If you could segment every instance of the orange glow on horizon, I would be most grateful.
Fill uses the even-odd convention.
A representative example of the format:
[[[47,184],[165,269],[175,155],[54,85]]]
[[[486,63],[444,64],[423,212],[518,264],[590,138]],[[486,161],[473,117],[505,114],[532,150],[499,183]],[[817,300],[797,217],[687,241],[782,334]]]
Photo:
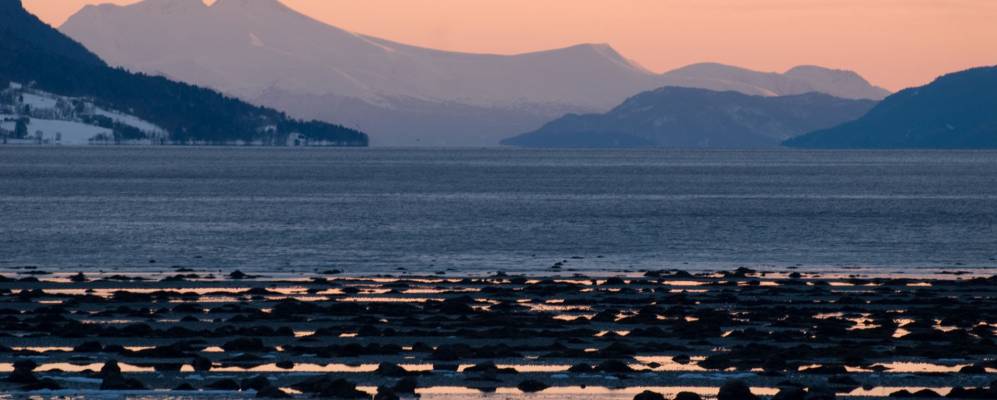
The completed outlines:
[[[812,1],[780,0],[588,0],[282,0],[288,6],[317,19],[345,29],[410,44],[455,51],[508,54],[556,48],[581,43],[609,43],[627,57],[658,73],[696,62],[712,61],[765,71],[783,71],[795,65],[811,64],[857,71],[873,83],[894,90],[926,83],[941,74],[976,66],[997,64],[997,2],[986,0],[816,0]],[[111,3],[130,4],[137,0],[22,0],[27,8],[49,23],[57,26],[85,4]]]

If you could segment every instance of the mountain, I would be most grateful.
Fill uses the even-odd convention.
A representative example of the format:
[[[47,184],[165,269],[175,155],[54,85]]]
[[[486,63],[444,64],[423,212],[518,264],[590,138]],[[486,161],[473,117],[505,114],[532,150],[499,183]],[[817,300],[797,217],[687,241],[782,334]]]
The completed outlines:
[[[211,90],[172,81],[165,78],[148,76],[110,67],[83,46],[43,23],[24,9],[19,0],[2,0],[0,4],[0,89],[15,88],[23,84],[51,99],[60,99],[67,103],[80,100],[67,108],[86,108],[97,114],[83,114],[77,110],[65,113],[75,119],[97,121],[118,132],[116,120],[139,119],[165,131],[169,141],[184,143],[226,143],[231,142],[280,144],[287,143],[290,137],[312,143],[367,145],[366,135],[358,131],[324,123],[293,120],[277,111],[247,104]],[[30,108],[18,111],[17,119],[27,118]]]
[[[147,0],[127,6],[105,5],[84,7],[60,28],[112,64],[145,73],[161,75],[213,88],[253,103],[281,109],[297,117],[338,121],[371,132],[376,144],[397,145],[492,145],[512,133],[533,129],[568,112],[603,112],[635,93],[679,81],[675,84],[744,91],[754,94],[786,94],[784,90],[811,91],[823,87],[815,83],[781,84],[783,80],[814,82],[833,81],[836,73],[794,76],[758,73],[787,88],[770,87],[770,82],[739,82],[730,76],[704,76],[700,68],[692,68],[682,73],[659,75],[646,70],[605,44],[585,44],[559,49],[514,55],[472,54],[422,48],[340,29],[296,12],[276,0],[218,0],[209,6],[198,0]],[[858,90],[854,97],[881,96]]]
[[[896,148],[997,148],[997,66],[976,68],[943,76],[925,86],[903,90],[887,98],[861,118],[827,129],[806,134],[786,141],[786,146],[809,148],[866,148],[873,149]]]
[[[636,95],[605,114],[568,115],[547,124],[538,130],[505,140],[502,144],[526,147],[658,147],[681,148],[749,148],[776,147],[782,141],[795,135],[857,118],[873,107],[876,101],[835,98],[827,94],[813,93],[776,97],[754,96],[732,91],[719,92],[704,89],[677,87],[665,87]]]
[[[430,144],[452,144],[468,134],[491,136],[486,140],[476,140],[469,144],[493,144],[512,127],[522,126],[521,118],[537,124],[570,110],[594,110],[611,106],[614,98],[621,99],[653,84],[653,76],[604,45],[582,45],[557,50],[510,56],[448,52],[416,47],[349,32],[312,19],[294,11],[275,0],[218,0],[209,7],[199,0],[148,0],[129,6],[88,6],[72,17],[60,28],[115,65],[211,87],[252,102],[279,108],[299,117],[319,117],[367,128],[389,119],[390,130],[372,132],[380,144],[415,144],[425,137]],[[498,122],[499,126],[487,132],[475,132],[475,124],[450,123],[452,115],[487,114],[492,110],[502,110],[514,120]],[[322,100],[321,107],[314,107],[315,100]]]
[[[873,85],[853,71],[835,70],[817,66],[797,66],[784,73],[761,72],[715,63],[701,63],[687,66],[662,74],[660,83],[664,86],[676,86],[701,88],[719,91],[736,91],[747,94],[767,96],[783,96],[816,92],[829,94],[836,97],[851,99],[866,99],[881,100],[891,93],[887,90]]]

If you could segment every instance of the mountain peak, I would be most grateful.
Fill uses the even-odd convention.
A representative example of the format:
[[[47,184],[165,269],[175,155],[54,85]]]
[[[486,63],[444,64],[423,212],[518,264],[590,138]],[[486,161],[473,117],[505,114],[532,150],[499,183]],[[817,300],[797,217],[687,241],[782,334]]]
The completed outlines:
[[[192,11],[205,9],[208,6],[201,0],[145,0],[135,5],[137,7],[169,13]]]
[[[629,69],[633,69],[650,76],[652,73],[635,61],[627,58],[620,53],[608,43],[584,43],[562,48],[557,50],[553,50],[567,53],[586,54],[595,54],[611,62]]]
[[[874,86],[854,71],[834,69],[811,65],[802,65],[794,67],[784,73],[756,71],[744,68],[717,63],[696,63],[662,74],[666,85],[701,87],[716,90],[736,90],[745,93],[771,96],[800,94],[808,92],[822,92],[838,97],[856,99],[881,99],[890,94],[887,90]]]
[[[835,69],[813,65],[799,65],[787,70],[783,75],[790,76],[798,76],[800,77],[822,75],[827,76],[834,76],[842,78],[855,79],[868,83],[867,81],[856,72],[848,70]]]
[[[743,68],[720,63],[714,62],[701,62],[687,65],[668,72],[670,74],[695,73],[706,73],[729,72],[747,72],[750,70]]]
[[[217,0],[212,4],[211,9],[225,13],[265,12],[284,12],[291,11],[288,7],[278,0]]]

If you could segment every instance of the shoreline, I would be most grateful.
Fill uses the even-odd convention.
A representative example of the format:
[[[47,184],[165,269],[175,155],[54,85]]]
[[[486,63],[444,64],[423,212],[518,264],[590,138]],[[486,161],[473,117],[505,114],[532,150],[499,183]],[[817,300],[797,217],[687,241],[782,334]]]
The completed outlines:
[[[273,388],[290,388],[308,379],[344,379],[368,391],[411,377],[425,398],[477,398],[494,390],[513,399],[526,395],[514,388],[530,380],[552,387],[537,393],[562,398],[633,398],[635,388],[695,388],[708,397],[728,380],[743,380],[759,395],[770,396],[790,382],[808,387],[830,386],[841,396],[882,397],[905,388],[930,388],[943,396],[954,387],[988,387],[997,371],[997,348],[993,343],[997,321],[997,275],[948,273],[929,276],[863,277],[784,270],[779,273],[742,269],[696,274],[672,270],[597,277],[566,272],[524,276],[509,274],[438,276],[432,274],[369,276],[334,274],[263,274],[253,271],[224,274],[206,270],[160,268],[161,272],[43,274],[34,269],[0,270],[0,310],[4,310],[0,376],[13,373],[17,361],[32,360],[36,379],[50,378],[66,391],[96,391],[106,379],[99,371],[108,361],[116,361],[122,375],[151,390],[168,390],[187,384],[200,390],[262,375]],[[239,386],[224,393],[197,392],[205,396],[254,397],[257,391]],[[18,392],[21,385],[3,382],[0,391]],[[192,393],[144,392],[166,398]]]

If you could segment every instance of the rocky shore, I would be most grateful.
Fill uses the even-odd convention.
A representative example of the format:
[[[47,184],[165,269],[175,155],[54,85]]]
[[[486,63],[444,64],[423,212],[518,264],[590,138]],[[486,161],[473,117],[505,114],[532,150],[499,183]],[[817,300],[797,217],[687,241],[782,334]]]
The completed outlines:
[[[31,267],[0,273],[0,393],[49,396],[113,393],[158,398],[209,396],[232,398],[471,398],[697,399],[706,397],[735,400],[769,397],[785,400],[845,397],[997,398],[997,343],[997,277],[948,272],[931,277],[824,276],[791,271],[759,272],[744,268],[703,274],[667,270],[612,277],[553,274],[549,276],[342,276],[336,270],[290,277],[200,271],[178,268],[161,274],[49,273]]]

